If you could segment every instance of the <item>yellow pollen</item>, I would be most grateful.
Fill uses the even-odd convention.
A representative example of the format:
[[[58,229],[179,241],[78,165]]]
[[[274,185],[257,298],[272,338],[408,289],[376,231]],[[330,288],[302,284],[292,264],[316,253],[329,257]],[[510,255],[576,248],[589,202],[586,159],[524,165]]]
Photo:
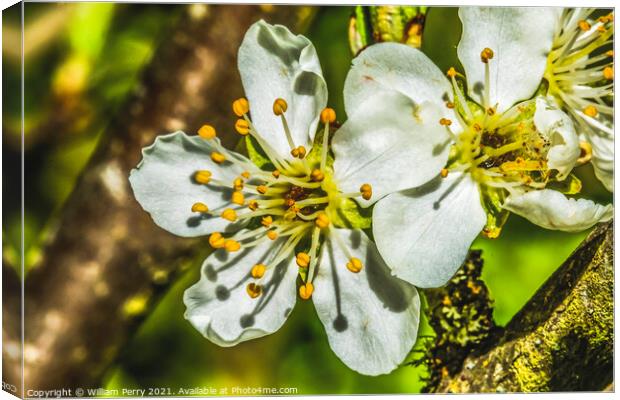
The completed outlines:
[[[308,267],[308,266],[310,262],[310,257],[307,253],[301,252],[299,252],[296,256],[296,262],[298,266],[304,268]]]
[[[362,194],[362,198],[369,201],[372,196],[372,187],[370,184],[366,183],[360,187],[360,193]]]
[[[268,231],[267,232],[267,236],[270,240],[274,240],[277,239],[278,235],[276,231],[274,230],[270,230]]]
[[[320,115],[321,120],[324,124],[331,123],[335,122],[336,118],[336,114],[334,109],[330,108],[326,108],[324,109],[323,109]]]
[[[218,232],[213,232],[209,237],[209,243],[212,247],[216,249],[223,248],[225,244],[225,238]]]
[[[240,243],[234,240],[230,239],[226,240],[225,239],[224,247],[226,251],[230,252],[234,252],[238,251],[241,247]]]
[[[449,101],[445,103],[445,106],[450,109],[454,109],[455,108],[455,104]]]
[[[259,285],[253,282],[252,282],[247,285],[246,290],[249,296],[253,299],[259,297],[262,292],[262,286]]]
[[[251,200],[248,204],[248,208],[253,211],[257,210],[259,207],[258,202],[255,200]]]
[[[234,191],[231,198],[232,203],[240,205],[243,205],[245,202],[245,198],[242,192],[238,191]]]
[[[605,26],[601,25],[597,27],[597,31],[602,33],[606,32],[606,30]]]
[[[579,28],[583,31],[587,31],[591,29],[591,24],[584,20],[582,20],[578,22],[578,24]]]
[[[352,272],[355,273],[359,273],[361,270],[363,266],[362,262],[358,258],[352,257],[346,265],[347,269]]]
[[[221,217],[232,222],[236,221],[237,217],[236,211],[230,208],[226,208],[221,214]]]
[[[252,277],[256,279],[259,279],[263,277],[266,270],[266,266],[263,264],[257,264],[252,267],[251,272]]]
[[[327,228],[330,224],[330,220],[326,213],[320,213],[315,220],[315,225],[320,228],[323,229]]]
[[[581,149],[580,155],[577,161],[578,164],[584,164],[590,161],[592,157],[592,147],[590,143],[583,141],[581,142],[580,143],[580,151]]]
[[[276,179],[279,178],[280,174],[281,174],[279,170],[275,170],[272,172],[272,176],[276,178]]]
[[[211,178],[211,172],[206,170],[200,170],[202,171],[197,171],[194,176],[195,183],[196,182],[202,184],[207,184],[210,182]]]
[[[242,190],[244,186],[244,181],[240,178],[236,178],[233,182],[233,188],[236,190]]]
[[[288,106],[286,101],[281,98],[279,98],[274,101],[273,108],[273,110],[274,114],[279,116],[280,115],[284,114],[287,110]]]
[[[445,118],[441,118],[439,122],[441,126],[450,126],[452,123],[453,122],[449,119]]]
[[[212,152],[211,154],[211,158],[214,162],[219,164],[223,163],[226,159],[224,155],[220,153],[216,152]]]
[[[456,69],[455,71],[454,67],[450,67],[448,71],[447,72],[447,76],[451,78],[454,78],[457,74]]]
[[[198,131],[198,135],[202,138],[208,140],[212,139],[216,137],[216,132],[214,128],[210,125],[203,125]]]
[[[266,227],[268,227],[273,223],[273,219],[272,216],[269,215],[264,217],[261,220],[261,224]]]
[[[265,194],[267,191],[268,187],[264,185],[261,185],[257,186],[257,192],[261,194]]]
[[[612,67],[609,66],[604,68],[603,73],[604,78],[608,80],[613,80],[614,76],[614,71]]]
[[[314,169],[311,173],[311,179],[316,182],[318,182],[323,181],[325,177],[324,173],[320,170],[318,169]]]
[[[292,207],[296,205],[295,200],[294,200],[290,198],[289,198],[285,200],[285,205],[288,207]]]
[[[247,171],[245,171],[241,173],[241,176],[246,179],[249,179],[250,177],[250,173]]]
[[[241,117],[249,112],[249,104],[246,98],[239,98],[232,103],[232,109],[236,116]]]
[[[613,57],[614,55],[614,51],[612,50],[607,51],[605,54],[609,57]]]
[[[249,123],[244,119],[238,119],[235,124],[235,129],[240,135],[245,136],[249,134],[250,130]]]
[[[493,59],[494,55],[494,54],[493,50],[487,47],[483,49],[480,55],[481,61],[484,63],[488,63],[489,60]]]
[[[299,289],[299,293],[300,297],[304,300],[308,300],[311,296],[313,292],[314,288],[312,283],[310,282],[306,282],[306,283],[300,286]]]
[[[209,211],[208,206],[203,203],[199,202],[192,204],[191,211],[194,212],[205,213]]]
[[[292,156],[297,158],[302,159],[304,158],[306,154],[306,150],[304,146],[298,146],[298,147],[292,150],[291,153]]]
[[[441,169],[440,174],[440,175],[442,178],[446,178],[447,177],[449,172],[448,169],[445,168]]]
[[[593,118],[597,116],[598,115],[598,111],[595,106],[591,105],[589,105],[583,109],[584,114],[585,114],[588,116]]]

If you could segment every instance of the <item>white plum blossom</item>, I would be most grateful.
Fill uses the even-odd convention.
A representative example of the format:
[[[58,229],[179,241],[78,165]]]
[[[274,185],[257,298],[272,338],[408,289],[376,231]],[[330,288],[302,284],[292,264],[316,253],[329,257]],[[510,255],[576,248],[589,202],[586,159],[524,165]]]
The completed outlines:
[[[418,157],[420,152],[411,152],[409,159],[391,172],[401,191],[382,197],[374,197],[373,235],[379,251],[396,276],[419,287],[433,287],[443,285],[462,263],[472,242],[481,232],[488,237],[496,238],[511,211],[545,228],[572,231],[582,230],[612,217],[612,205],[602,206],[584,199],[576,201],[565,196],[579,192],[582,184],[570,171],[582,161],[579,139],[571,119],[550,100],[537,94],[547,63],[549,47],[555,33],[557,10],[549,8],[493,8],[467,7],[459,10],[464,30],[457,50],[465,75],[450,67],[446,77],[422,52],[402,44],[384,43],[370,46],[355,59],[345,84],[345,106],[349,118],[339,131],[339,138],[355,137],[358,154],[369,153],[385,131],[398,138],[405,135],[433,137],[439,124],[449,135],[433,151],[433,162]],[[425,115],[424,110],[442,106],[440,116]],[[400,142],[394,141],[384,146],[390,149],[399,148]],[[340,150],[334,142],[335,155]],[[438,158],[443,165],[436,168]]]
[[[204,125],[194,137],[180,132],[158,137],[155,143],[143,150],[143,160],[131,173],[130,180],[136,198],[158,225],[176,235],[188,237],[209,235],[209,243],[215,250],[203,263],[200,281],[185,292],[186,317],[203,336],[221,346],[230,346],[273,333],[281,327],[294,308],[297,298],[312,299],[333,351],[350,368],[367,375],[387,374],[403,361],[416,341],[419,318],[420,301],[415,287],[393,276],[372,242],[361,229],[370,228],[370,219],[353,199],[370,204],[375,197],[424,183],[442,167],[448,154],[448,148],[437,150],[448,138],[448,132],[440,125],[424,130],[414,128],[412,132],[386,127],[386,122],[399,116],[388,111],[369,126],[375,133],[373,138],[365,138],[331,133],[336,117],[332,109],[326,108],[327,90],[315,49],[307,38],[294,35],[285,27],[259,21],[248,30],[239,51],[238,64],[247,99],[236,99],[232,108],[238,119],[234,128],[245,138],[250,158],[222,147],[213,126]],[[429,165],[429,175],[399,175],[394,172],[404,169],[411,154]],[[394,99],[390,93],[378,93],[361,109],[365,113],[384,104],[409,100],[403,97]],[[404,122],[411,126],[418,124],[417,119],[434,120],[439,118],[439,108],[428,105]],[[315,138],[319,121],[324,125]]]
[[[558,10],[556,29],[552,43],[549,44],[551,50],[548,57],[544,77],[548,85],[547,95],[571,116],[585,145],[584,151],[591,159],[595,174],[608,190],[613,191],[613,159],[614,155],[613,112],[614,80],[613,57],[613,41],[614,31],[613,12],[594,18],[595,9],[587,8]]]

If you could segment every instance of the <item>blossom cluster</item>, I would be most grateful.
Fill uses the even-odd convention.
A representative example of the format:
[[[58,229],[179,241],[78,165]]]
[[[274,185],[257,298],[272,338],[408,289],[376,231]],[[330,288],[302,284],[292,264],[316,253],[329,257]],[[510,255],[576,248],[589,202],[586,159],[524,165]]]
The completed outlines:
[[[276,332],[285,322],[299,299],[312,301],[334,353],[349,367],[367,376],[388,373],[402,363],[416,341],[421,303],[417,289],[444,285],[462,264],[472,242],[480,234],[497,239],[510,213],[518,214],[543,228],[578,232],[612,217],[613,207],[574,197],[582,186],[573,169],[591,161],[597,176],[610,191],[613,187],[613,52],[606,51],[613,39],[613,13],[593,18],[593,10],[542,8],[494,8],[466,7],[459,10],[463,30],[457,51],[463,70],[451,68],[443,73],[423,52],[399,43],[379,43],[366,48],[354,60],[344,87],[346,121],[339,125],[334,109],[327,107],[327,88],[315,48],[306,37],[292,34],[286,27],[259,21],[249,28],[239,50],[238,65],[246,97],[234,100],[235,127],[247,149],[244,155],[223,147],[213,126],[205,124],[195,136],[179,132],[163,135],[143,151],[143,159],[129,177],[136,199],[159,226],[181,237],[207,236],[213,252],[203,263],[200,281],[185,292],[186,317],[204,337],[221,346],[230,346]]]

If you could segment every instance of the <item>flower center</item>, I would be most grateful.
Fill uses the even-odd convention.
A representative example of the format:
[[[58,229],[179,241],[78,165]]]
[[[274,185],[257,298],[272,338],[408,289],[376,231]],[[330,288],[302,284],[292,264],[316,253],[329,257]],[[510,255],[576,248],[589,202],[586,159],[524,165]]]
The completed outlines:
[[[459,74],[451,67],[446,75],[451,79],[455,97],[455,103],[446,103],[447,108],[454,109],[458,122],[453,129],[451,121],[443,118],[438,122],[447,128],[454,140],[447,166],[440,173],[445,179],[451,171],[468,173],[478,185],[481,195],[481,202],[487,213],[487,224],[482,232],[487,236],[495,239],[499,234],[509,214],[501,207],[508,195],[517,191],[541,189],[555,179],[555,171],[548,170],[547,155],[550,145],[549,140],[538,131],[534,123],[534,114],[536,110],[536,100],[529,100],[521,103],[502,113],[497,113],[497,107],[490,104],[489,94],[490,90],[489,65],[493,57],[493,50],[486,48],[481,51],[481,60],[485,65],[485,85],[481,105],[467,99],[456,78]]]
[[[373,190],[368,184],[362,185],[359,192],[351,193],[340,192],[333,178],[333,167],[328,153],[330,124],[334,124],[336,117],[334,110],[327,108],[320,114],[324,129],[322,135],[310,151],[294,142],[285,115],[288,105],[284,99],[279,98],[274,101],[273,112],[280,117],[290,149],[291,158],[282,158],[257,131],[249,117],[249,104],[246,99],[238,99],[233,104],[233,110],[239,118],[235,126],[239,134],[253,138],[268,159],[267,166],[260,168],[221,146],[217,140],[211,141],[216,150],[211,155],[211,159],[224,167],[224,163],[228,162],[245,170],[231,182],[222,181],[213,177],[211,171],[199,171],[194,175],[195,182],[220,189],[225,186],[231,189],[230,204],[223,209],[211,210],[205,203],[194,203],[192,211],[208,217],[220,217],[234,223],[244,223],[246,228],[227,238],[219,231],[210,235],[209,242],[213,248],[233,252],[253,247],[268,241],[274,241],[274,246],[268,261],[253,266],[249,274],[254,280],[246,286],[248,295],[253,298],[260,297],[264,286],[262,282],[265,272],[295,254],[302,282],[298,294],[304,299],[310,298],[314,289],[312,282],[316,269],[323,236],[330,235],[350,259],[346,266],[351,272],[359,272],[362,267],[361,261],[353,257],[334,227],[339,225],[339,210],[344,202],[359,196],[369,200]],[[210,141],[216,137],[215,131],[210,125],[204,125],[198,135]]]
[[[601,114],[611,120],[613,111],[612,105],[614,72],[613,67],[613,36],[614,32],[613,13],[600,17],[594,21],[591,17],[593,9],[571,9],[564,12],[560,22],[561,26],[554,38],[553,48],[548,57],[546,70],[544,76],[549,86],[549,94],[555,98],[559,105],[579,122],[582,129],[589,131],[594,126],[611,135],[611,128],[599,122]]]

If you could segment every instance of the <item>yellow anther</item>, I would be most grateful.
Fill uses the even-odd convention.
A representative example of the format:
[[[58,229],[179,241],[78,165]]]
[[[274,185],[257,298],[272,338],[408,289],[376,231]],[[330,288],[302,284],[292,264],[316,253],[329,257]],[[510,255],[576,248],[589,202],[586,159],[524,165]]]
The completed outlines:
[[[249,179],[250,178],[250,174],[249,171],[245,171],[241,173],[241,176],[246,179]]]
[[[224,162],[226,159],[224,155],[220,153],[216,152],[212,152],[211,154],[211,158],[214,162],[219,164]]]
[[[325,177],[324,173],[320,170],[318,169],[314,169],[311,173],[311,179],[316,182],[318,182],[323,181]]]
[[[330,108],[326,108],[324,109],[323,109],[320,115],[321,120],[324,124],[331,123],[335,122],[336,118],[336,114],[334,109]]]
[[[449,170],[445,168],[443,168],[442,170],[441,168],[440,175],[442,178],[446,178],[448,176]]]
[[[356,273],[360,272],[363,266],[362,262],[358,258],[352,257],[346,265],[347,269],[352,272]]]
[[[598,111],[596,107],[592,105],[589,105],[583,109],[584,114],[585,114],[588,116],[593,118],[597,116],[598,115]]]
[[[247,285],[246,290],[249,296],[253,299],[259,297],[262,292],[262,286],[259,285],[253,282],[252,282]]]
[[[249,112],[249,104],[246,98],[239,98],[232,103],[232,108],[234,113],[239,117],[241,117]]]
[[[302,159],[304,158],[306,154],[306,150],[304,146],[298,146],[298,147],[292,150],[291,153],[292,156],[298,158]]]
[[[372,187],[371,185],[366,183],[367,184],[363,184],[360,188],[360,193],[362,194],[362,198],[369,201],[372,196]]]
[[[230,239],[226,240],[225,239],[224,247],[226,251],[230,252],[234,252],[238,251],[241,247],[241,244],[238,242],[234,240]]]
[[[494,109],[496,108],[491,107],[486,110],[487,114],[487,115],[491,116],[495,115],[496,110]]]
[[[279,178],[280,174],[281,174],[279,170],[275,170],[272,172],[272,176],[276,178],[276,179]]]
[[[613,57],[614,55],[614,51],[612,50],[607,51],[605,54],[609,57]]]
[[[203,203],[199,202],[192,204],[191,211],[193,212],[206,213],[209,211],[208,206]]]
[[[230,208],[226,208],[221,214],[221,217],[232,222],[236,221],[237,217],[236,211]]]
[[[457,73],[454,67],[450,67],[448,71],[447,72],[447,76],[451,78],[454,78],[457,74]]]
[[[597,27],[597,31],[602,33],[606,32],[606,29],[604,25],[601,25]]]
[[[212,139],[216,137],[216,131],[213,126],[209,125],[203,125],[198,131],[198,135],[202,138],[208,140]]]
[[[270,230],[268,231],[267,232],[267,236],[270,240],[274,240],[277,239],[278,235],[278,233],[274,230]]]
[[[493,50],[487,47],[483,49],[480,55],[481,61],[484,63],[486,63],[494,57],[494,53]]]
[[[207,184],[210,182],[212,174],[210,171],[204,170],[200,170],[195,173],[194,178],[195,182],[199,183],[200,184]]]
[[[245,136],[249,134],[250,130],[249,123],[244,119],[238,119],[235,124],[235,129],[240,135]]]
[[[252,267],[251,272],[251,276],[256,279],[261,279],[264,275],[266,270],[266,266],[263,264],[257,264]]]
[[[273,220],[272,216],[268,215],[261,218],[261,224],[266,227],[270,227],[273,222]]]
[[[223,248],[225,245],[225,238],[219,232],[215,232],[210,235],[208,240],[210,245],[214,248],[216,249]]]
[[[280,115],[284,114],[287,110],[288,106],[286,101],[281,98],[279,98],[274,101],[273,108],[273,110],[274,114],[279,116]]]
[[[245,202],[245,198],[242,192],[238,191],[234,191],[231,198],[232,203],[240,205],[243,205]]]
[[[259,208],[259,204],[258,203],[256,200],[251,200],[248,204],[248,208],[253,211],[257,210]]]
[[[257,186],[257,192],[261,194],[265,194],[267,191],[268,187],[264,185],[261,185]]]
[[[578,23],[579,28],[583,31],[589,31],[591,28],[591,24],[584,20],[580,20]]]
[[[439,122],[441,126],[450,126],[452,123],[453,122],[449,119],[445,118],[441,118]]]
[[[614,71],[612,67],[608,66],[604,68],[603,73],[604,78],[608,80],[613,80],[614,76]]]
[[[233,188],[238,191],[243,189],[244,185],[244,182],[242,178],[236,178],[233,182]]]
[[[295,206],[295,200],[291,198],[287,198],[286,200],[285,198],[285,206],[290,208],[291,207]]]
[[[308,266],[310,262],[310,256],[306,253],[302,252],[298,252],[296,256],[296,262],[298,266],[304,268],[308,267]]]
[[[475,129],[478,133],[479,132],[483,129],[482,128],[479,123],[474,123],[473,125],[474,131]]]
[[[583,141],[581,142],[580,143],[580,155],[577,161],[578,164],[584,164],[590,161],[592,157],[592,147],[590,143]]]
[[[315,220],[315,225],[320,228],[323,229],[327,228],[330,224],[330,220],[326,213],[320,213]]]
[[[299,289],[299,293],[300,297],[304,300],[308,300],[311,296],[313,292],[314,288],[312,283],[310,282],[306,282],[306,283],[300,286]]]
[[[445,104],[446,107],[450,109],[454,109],[455,108],[455,104],[449,101],[448,100]]]

